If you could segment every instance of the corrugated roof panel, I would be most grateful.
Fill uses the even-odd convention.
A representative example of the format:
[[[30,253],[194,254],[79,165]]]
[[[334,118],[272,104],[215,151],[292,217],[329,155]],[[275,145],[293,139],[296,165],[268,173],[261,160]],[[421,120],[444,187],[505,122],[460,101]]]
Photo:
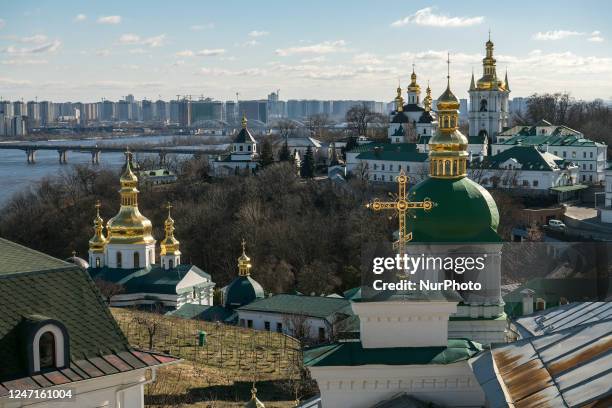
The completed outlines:
[[[581,406],[594,400],[597,401],[607,401],[608,403],[604,403],[596,406],[597,408],[602,407],[608,407],[612,406],[612,374],[608,373],[609,374],[593,379],[591,378],[580,386],[563,392],[563,396],[565,400],[570,406],[575,407]]]
[[[612,386],[612,374],[611,370],[612,364],[612,352],[595,359],[568,371],[555,378],[555,380],[562,392],[576,386],[583,387],[588,386],[592,379],[600,376],[607,377],[608,381],[608,387]]]

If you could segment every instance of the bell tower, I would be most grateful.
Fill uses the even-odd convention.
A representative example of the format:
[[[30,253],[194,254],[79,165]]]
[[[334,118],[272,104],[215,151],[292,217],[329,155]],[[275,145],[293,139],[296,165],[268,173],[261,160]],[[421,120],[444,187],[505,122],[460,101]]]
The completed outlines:
[[[486,50],[486,54],[483,60],[483,76],[477,81],[474,80],[474,73],[472,76],[469,91],[470,102],[469,115],[469,136],[479,136],[486,139],[490,143],[495,142],[497,136],[508,124],[508,100],[510,92],[507,73],[504,81],[497,77],[496,66],[496,60],[494,57],[494,43],[491,41],[489,32],[489,38],[485,45]]]

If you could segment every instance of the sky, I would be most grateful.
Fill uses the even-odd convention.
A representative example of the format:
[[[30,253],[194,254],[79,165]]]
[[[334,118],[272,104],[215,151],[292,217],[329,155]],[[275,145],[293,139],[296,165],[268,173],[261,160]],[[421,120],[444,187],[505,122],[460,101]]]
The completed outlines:
[[[11,99],[96,102],[103,98],[117,100],[131,93],[138,99],[172,99],[179,95],[203,96],[221,100],[262,98],[278,88],[281,99],[361,99],[387,101],[393,100],[398,82],[404,87],[409,83],[413,63],[422,89],[430,82],[434,99],[446,89],[447,52],[450,56],[451,89],[459,98],[466,98],[472,69],[477,79],[482,75],[482,60],[489,30],[494,43],[498,75],[508,74],[512,97],[548,92],[567,92],[579,99],[612,99],[612,28],[612,2],[606,1],[436,1],[408,1],[386,2],[370,0],[248,1],[227,0],[219,1],[130,1],[4,0],[0,9],[0,98]]]

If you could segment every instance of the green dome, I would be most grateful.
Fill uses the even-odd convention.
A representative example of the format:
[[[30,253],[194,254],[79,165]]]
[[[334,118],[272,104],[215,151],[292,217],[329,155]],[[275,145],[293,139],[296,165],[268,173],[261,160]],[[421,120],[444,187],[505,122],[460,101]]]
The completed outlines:
[[[429,197],[436,205],[429,212],[417,210],[412,214],[416,215],[416,219],[407,220],[407,230],[413,233],[413,242],[500,242],[501,240],[497,232],[499,221],[499,213],[494,200],[488,191],[477,183],[466,177],[458,179],[444,179],[431,177],[414,186],[410,192],[410,201],[421,201]]]
[[[224,307],[233,309],[253,302],[255,299],[264,297],[264,290],[260,284],[249,276],[238,276],[226,287],[224,298]]]

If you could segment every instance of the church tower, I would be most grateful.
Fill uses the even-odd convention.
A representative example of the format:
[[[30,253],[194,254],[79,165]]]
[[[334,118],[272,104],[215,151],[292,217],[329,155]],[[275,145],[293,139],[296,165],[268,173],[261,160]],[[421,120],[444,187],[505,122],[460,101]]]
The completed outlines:
[[[100,203],[98,200],[95,205],[96,211],[96,216],[94,219],[94,234],[89,241],[89,265],[94,268],[100,268],[105,266],[104,257],[104,251],[107,240],[103,232],[104,224],[99,211],[100,207]]]
[[[168,211],[168,215],[164,225],[165,229],[165,237],[160,244],[160,255],[162,268],[167,270],[175,268],[176,266],[180,264],[180,259],[181,253],[179,247],[179,241],[174,236],[174,221],[171,216],[171,210],[172,206],[169,202],[166,207]]]
[[[106,266],[111,268],[134,269],[149,268],[155,261],[155,246],[156,242],[152,235],[152,222],[140,213],[138,206],[138,178],[132,170],[132,156],[131,152],[126,152],[126,161],[124,170],[120,177],[120,190],[121,204],[119,212],[107,222],[108,239],[104,248]]]
[[[409,118],[403,111],[404,101],[402,95],[402,89],[399,84],[396,90],[395,105],[395,110],[392,114],[388,129],[388,137],[391,143],[405,143],[406,141],[407,127],[410,122]]]
[[[420,96],[420,87],[417,83],[417,76],[414,69],[414,64],[413,69],[411,76],[411,81],[407,88],[407,105],[421,105]]]
[[[504,81],[498,78],[496,70],[496,60],[493,55],[494,45],[490,38],[486,43],[486,54],[483,60],[483,76],[477,81],[474,80],[474,73],[472,76],[469,91],[470,100],[469,119],[469,136],[480,136],[487,139],[490,144],[496,140],[497,134],[501,132],[508,124],[508,100],[510,92],[508,82],[507,73]]]

